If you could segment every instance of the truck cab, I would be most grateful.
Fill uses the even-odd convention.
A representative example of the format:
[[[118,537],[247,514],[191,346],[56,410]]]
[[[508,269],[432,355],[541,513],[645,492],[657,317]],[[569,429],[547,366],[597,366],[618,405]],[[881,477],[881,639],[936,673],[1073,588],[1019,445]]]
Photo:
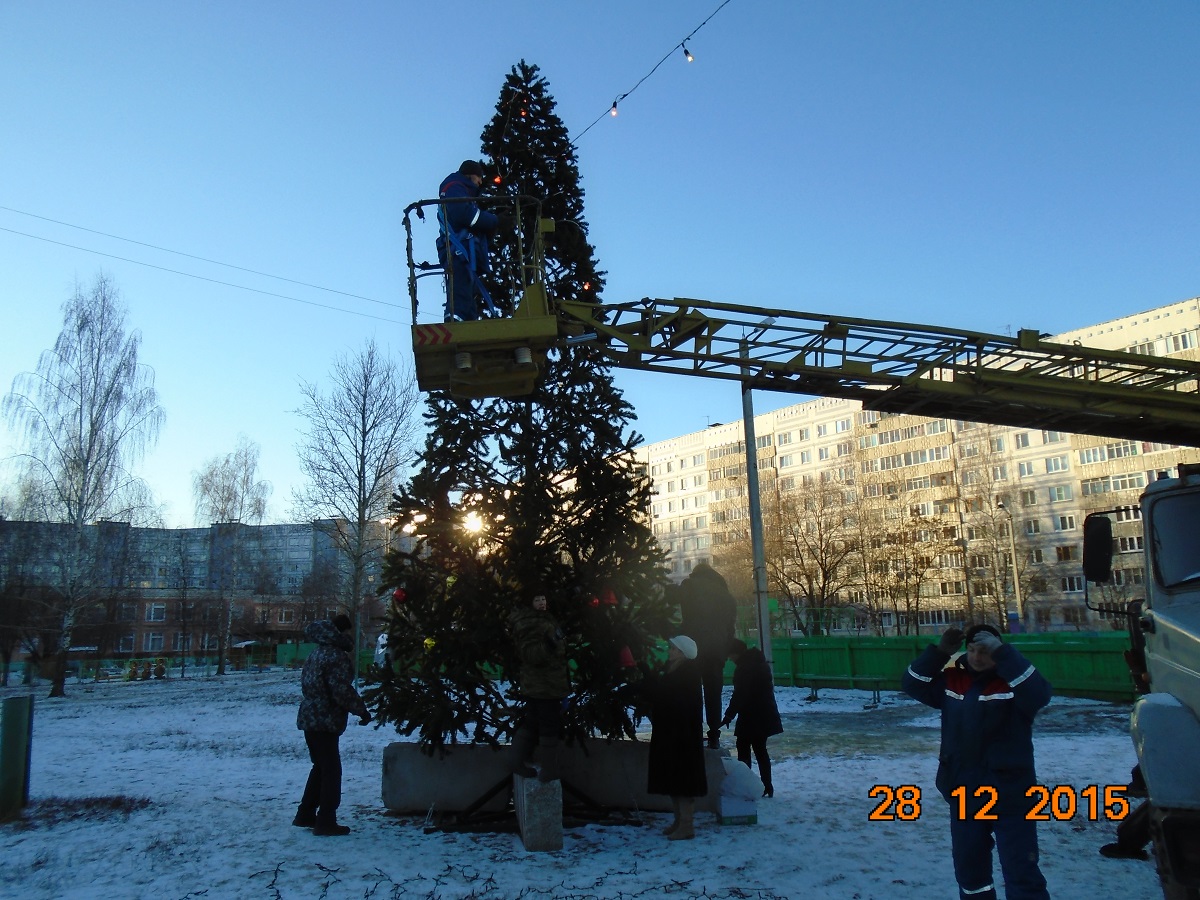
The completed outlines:
[[[1200,898],[1200,465],[1180,465],[1177,478],[1160,477],[1149,485],[1140,500],[1147,571],[1145,600],[1131,605],[1130,627],[1133,646],[1129,659],[1140,695],[1131,714],[1131,733],[1150,806],[1150,830],[1164,895],[1169,898]],[[1101,514],[1092,513],[1085,528],[1084,567],[1088,582],[1105,583],[1111,577],[1112,533]]]

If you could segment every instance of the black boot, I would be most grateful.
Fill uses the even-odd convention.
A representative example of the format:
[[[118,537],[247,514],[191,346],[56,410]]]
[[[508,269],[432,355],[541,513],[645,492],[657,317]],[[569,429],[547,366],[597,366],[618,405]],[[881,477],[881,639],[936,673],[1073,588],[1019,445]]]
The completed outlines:
[[[542,738],[539,743],[537,758],[540,766],[537,775],[538,780],[543,783],[560,779],[560,766],[561,742],[559,738]]]
[[[528,778],[536,777],[538,773],[532,764],[532,756],[537,740],[536,732],[522,727],[514,734],[511,746],[514,763],[513,774]]]

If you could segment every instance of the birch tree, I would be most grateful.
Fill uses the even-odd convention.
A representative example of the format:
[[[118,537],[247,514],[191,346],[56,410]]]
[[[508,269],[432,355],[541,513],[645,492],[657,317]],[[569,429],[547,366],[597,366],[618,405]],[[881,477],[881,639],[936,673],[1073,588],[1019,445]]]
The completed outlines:
[[[328,391],[310,382],[301,385],[304,402],[299,411],[305,423],[297,451],[306,482],[293,494],[298,514],[308,519],[323,519],[335,546],[347,563],[348,577],[340,593],[341,604],[355,613],[356,643],[361,633],[360,608],[368,589],[368,567],[381,561],[388,533],[381,523],[407,462],[415,450],[414,434],[418,424],[417,392],[411,375],[400,370],[371,339],[358,352],[340,355],[334,362]]]
[[[97,536],[88,524],[102,517],[134,519],[143,508],[148,495],[143,483],[132,474],[132,467],[156,439],[164,417],[154,386],[154,372],[139,361],[141,333],[126,329],[126,309],[112,280],[101,272],[88,289],[78,285],[63,307],[63,326],[52,348],[42,353],[35,371],[18,375],[2,404],[4,416],[26,442],[20,460],[28,477],[39,486],[49,519],[69,525],[65,546],[56,548],[59,604],[55,646],[44,651],[53,654],[55,663],[50,697],[64,696],[66,662],[78,614],[94,600]]]

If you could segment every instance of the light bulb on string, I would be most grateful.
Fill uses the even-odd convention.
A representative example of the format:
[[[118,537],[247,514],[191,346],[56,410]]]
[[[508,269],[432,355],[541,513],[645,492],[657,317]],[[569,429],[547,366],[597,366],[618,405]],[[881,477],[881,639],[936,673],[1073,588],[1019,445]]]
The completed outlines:
[[[690,63],[694,61],[694,57],[691,53],[686,46],[686,43],[681,45],[687,62]]]
[[[618,102],[614,101],[610,110],[609,113],[612,118],[618,116],[617,103]]]

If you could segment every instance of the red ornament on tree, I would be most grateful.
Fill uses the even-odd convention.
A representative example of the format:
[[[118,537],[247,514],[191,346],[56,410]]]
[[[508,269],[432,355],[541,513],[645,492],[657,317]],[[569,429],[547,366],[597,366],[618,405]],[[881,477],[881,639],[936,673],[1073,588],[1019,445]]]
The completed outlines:
[[[396,588],[392,595],[392,598],[395,603],[402,603],[406,598],[406,591],[402,588]]]

